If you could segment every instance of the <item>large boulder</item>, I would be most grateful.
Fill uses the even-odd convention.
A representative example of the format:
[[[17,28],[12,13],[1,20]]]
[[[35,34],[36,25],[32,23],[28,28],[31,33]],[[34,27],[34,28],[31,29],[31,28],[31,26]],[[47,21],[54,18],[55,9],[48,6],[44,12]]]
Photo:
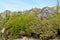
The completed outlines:
[[[47,19],[53,15],[54,15],[54,9],[49,7],[45,7],[43,8],[42,8],[40,12],[39,12],[37,16],[39,17],[37,18],[43,19]]]

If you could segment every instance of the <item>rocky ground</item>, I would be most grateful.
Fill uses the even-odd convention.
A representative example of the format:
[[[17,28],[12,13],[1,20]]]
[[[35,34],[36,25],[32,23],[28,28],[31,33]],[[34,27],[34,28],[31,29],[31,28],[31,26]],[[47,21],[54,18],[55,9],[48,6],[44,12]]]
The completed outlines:
[[[32,38],[24,37],[20,39],[14,39],[17,40],[40,40],[38,39]]]
[[[24,37],[20,39],[14,39],[17,40],[41,40],[39,39],[32,38]],[[60,40],[60,39],[56,38],[54,39],[48,39],[51,40]]]

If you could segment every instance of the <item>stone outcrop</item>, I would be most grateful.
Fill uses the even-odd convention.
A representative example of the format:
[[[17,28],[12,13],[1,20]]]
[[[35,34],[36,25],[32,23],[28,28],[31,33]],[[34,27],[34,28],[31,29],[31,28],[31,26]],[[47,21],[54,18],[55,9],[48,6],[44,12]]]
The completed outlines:
[[[54,9],[49,7],[46,7],[42,8],[40,12],[39,12],[37,16],[39,17],[37,18],[43,19],[47,19],[53,15],[55,14],[54,11]]]

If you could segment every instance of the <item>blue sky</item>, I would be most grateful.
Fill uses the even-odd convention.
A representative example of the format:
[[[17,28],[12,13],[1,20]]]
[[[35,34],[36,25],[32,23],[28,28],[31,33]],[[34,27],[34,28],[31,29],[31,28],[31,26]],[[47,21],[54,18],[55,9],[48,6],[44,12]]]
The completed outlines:
[[[0,0],[0,12],[3,12],[5,10],[17,11],[21,11],[33,8],[37,7],[38,8],[42,8],[46,6],[53,7],[51,6],[56,6],[56,0]],[[60,0],[59,1],[60,3]]]

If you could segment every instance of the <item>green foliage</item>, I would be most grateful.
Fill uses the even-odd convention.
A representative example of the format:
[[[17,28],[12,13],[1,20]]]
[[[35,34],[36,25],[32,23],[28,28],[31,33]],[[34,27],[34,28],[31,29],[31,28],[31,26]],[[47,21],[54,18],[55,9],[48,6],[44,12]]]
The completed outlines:
[[[2,40],[2,32],[1,34],[2,27],[1,27],[3,23],[3,21],[2,23],[3,18],[0,14],[0,40]]]
[[[17,38],[22,34],[24,33],[21,33],[22,31],[25,32],[26,35],[31,36],[32,33],[39,34],[40,36],[40,40],[44,40],[49,37],[53,37],[52,38],[56,37],[56,36],[58,32],[59,29],[60,31],[60,14],[56,14],[48,19],[48,20],[43,21],[37,18],[36,16],[38,12],[40,9],[35,9],[37,8],[33,9],[23,12],[18,12],[18,15],[16,11],[14,15],[13,13],[13,17],[12,15],[11,19],[9,14],[6,14],[6,19],[7,21],[4,25],[5,29],[5,31],[9,29],[10,33],[12,33],[12,35],[16,38]],[[21,14],[24,13],[26,14]],[[2,19],[1,17],[0,19]],[[8,19],[9,19],[10,20],[8,20]]]
[[[40,40],[42,37],[42,40],[44,40],[46,38],[50,37],[55,38],[58,32],[59,29],[60,31],[60,14],[56,14],[52,17],[49,17],[51,18],[46,21],[43,21],[42,23],[43,25],[41,29],[42,29],[42,33],[40,35]]]
[[[7,30],[9,28],[11,33],[15,36],[16,36],[20,35],[20,31],[25,31],[26,27],[27,24],[31,21],[36,19],[37,18],[31,15],[22,15],[14,17],[13,17],[10,19],[9,19],[7,23],[4,24],[6,25],[4,25]]]
[[[21,31],[23,31],[29,36],[31,36],[31,33],[40,34],[40,39],[43,40],[49,37],[54,37],[52,38],[56,37],[56,36],[58,32],[58,28],[60,31],[60,14],[55,14],[52,18],[51,16],[48,20],[44,21],[40,20],[36,17],[34,15],[30,15],[26,14],[28,15],[22,15],[14,16],[7,21],[9,22],[6,22],[4,26],[5,26],[6,29],[10,29],[10,31],[13,35],[14,36],[17,38],[18,37],[22,34]]]
[[[33,33],[39,34],[40,32],[40,26],[39,28],[40,24],[39,26],[40,22],[40,19],[39,21],[37,17],[36,19],[29,22],[26,27],[26,33],[30,33],[28,35],[30,34],[30,36],[32,32]]]
[[[53,25],[55,27],[53,28],[60,29],[60,14],[57,14],[55,15],[49,19],[49,23]]]
[[[44,39],[48,37],[52,37],[50,36],[55,37],[57,34],[57,30],[53,27],[55,26],[51,26],[53,25],[51,24],[47,21],[39,21],[35,22],[37,21],[33,21],[31,22],[30,22],[27,28],[29,29],[27,30],[31,30],[31,31],[36,34],[40,34],[40,39],[43,38]]]
[[[3,19],[1,15],[0,16],[0,20],[2,20]]]
[[[1,26],[3,22],[2,21],[3,19],[0,14],[0,29],[1,31]]]
[[[0,40],[2,40],[2,33],[0,31]]]

